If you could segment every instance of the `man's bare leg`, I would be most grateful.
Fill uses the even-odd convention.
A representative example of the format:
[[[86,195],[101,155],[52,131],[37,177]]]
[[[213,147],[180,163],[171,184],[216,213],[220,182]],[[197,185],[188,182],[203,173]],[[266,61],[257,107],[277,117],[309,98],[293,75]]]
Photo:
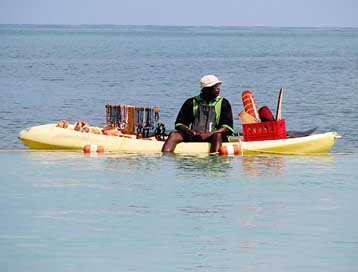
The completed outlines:
[[[209,138],[209,142],[211,143],[210,151],[210,154],[216,154],[218,153],[223,141],[223,138],[222,133],[215,133]]]
[[[162,148],[162,152],[174,152],[175,149],[177,144],[183,142],[183,136],[178,132],[171,132],[169,135]]]

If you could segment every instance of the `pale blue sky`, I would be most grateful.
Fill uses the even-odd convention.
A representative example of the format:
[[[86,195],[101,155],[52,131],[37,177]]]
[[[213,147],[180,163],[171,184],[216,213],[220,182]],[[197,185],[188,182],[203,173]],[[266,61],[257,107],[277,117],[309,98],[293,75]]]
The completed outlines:
[[[130,25],[200,25],[223,26],[268,26],[331,27],[339,26],[346,27],[358,27],[358,0],[214,0],[180,0],[174,1],[164,0],[57,0],[0,0],[0,24],[107,24]]]

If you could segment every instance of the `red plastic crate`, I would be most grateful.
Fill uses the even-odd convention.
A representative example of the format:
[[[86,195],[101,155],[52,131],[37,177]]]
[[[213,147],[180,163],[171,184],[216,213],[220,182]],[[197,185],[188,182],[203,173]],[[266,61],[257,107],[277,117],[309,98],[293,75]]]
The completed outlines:
[[[280,119],[282,120],[275,121],[263,122],[248,124],[244,124],[242,125],[243,129],[243,133],[244,141],[262,141],[267,140],[286,139],[286,130],[285,119]]]

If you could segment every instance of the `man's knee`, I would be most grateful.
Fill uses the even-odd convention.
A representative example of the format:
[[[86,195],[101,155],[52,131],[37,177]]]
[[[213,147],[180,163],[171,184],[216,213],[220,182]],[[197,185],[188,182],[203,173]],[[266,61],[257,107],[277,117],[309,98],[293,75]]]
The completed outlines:
[[[219,142],[217,141],[221,142],[223,141],[223,137],[222,133],[216,133],[212,135],[212,142]]]
[[[177,144],[183,141],[183,138],[180,133],[176,132],[171,132],[169,135],[162,148],[162,152],[172,152],[174,151]]]
[[[174,131],[170,133],[168,137],[170,140],[171,141],[178,143],[183,141],[183,137],[182,136],[179,132]]]

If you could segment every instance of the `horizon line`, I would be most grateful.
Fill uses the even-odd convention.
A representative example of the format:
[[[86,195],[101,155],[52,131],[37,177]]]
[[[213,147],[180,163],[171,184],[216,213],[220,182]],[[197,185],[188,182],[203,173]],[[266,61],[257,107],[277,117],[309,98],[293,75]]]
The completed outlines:
[[[0,23],[0,26],[131,26],[136,27],[134,26],[157,27],[211,27],[216,28],[227,27],[250,28],[248,27],[257,28],[323,28],[321,29],[328,28],[358,28],[358,26],[319,26],[289,26],[259,25],[204,25],[206,24],[200,25],[195,25],[167,24],[169,25],[163,24],[122,24],[102,23],[98,24],[98,23],[93,24],[85,23],[81,24],[81,23],[70,24],[66,23],[13,23]]]

